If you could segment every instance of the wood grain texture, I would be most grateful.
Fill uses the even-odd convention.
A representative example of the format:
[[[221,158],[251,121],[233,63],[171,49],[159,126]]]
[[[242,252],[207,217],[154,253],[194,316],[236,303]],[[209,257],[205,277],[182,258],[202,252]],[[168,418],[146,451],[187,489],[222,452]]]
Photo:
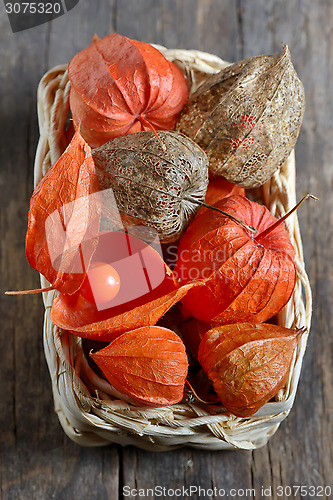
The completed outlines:
[[[1,290],[38,287],[38,275],[28,265],[23,251],[29,201],[33,184],[33,160],[38,137],[36,109],[36,92],[38,81],[48,68],[68,61],[78,51],[88,45],[95,31],[101,37],[113,31],[144,41],[175,47],[208,51],[231,61],[260,54],[280,52],[282,42],[288,43],[296,70],[305,87],[306,109],[302,130],[296,146],[297,184],[298,199],[307,192],[317,195],[321,200],[303,205],[299,212],[305,258],[314,296],[313,324],[294,406],[289,416],[266,446],[254,451],[210,452],[186,449],[163,453],[151,453],[131,447],[79,448],[64,435],[54,411],[50,383],[42,346],[43,306],[39,296],[13,297],[1,295],[0,376],[1,383],[0,416],[0,497],[4,499],[122,499],[125,485],[134,488],[188,488],[192,486],[222,489],[240,488],[249,490],[245,498],[279,498],[276,488],[280,485],[333,486],[333,370],[333,337],[330,330],[333,286],[332,256],[333,212],[332,120],[333,70],[333,5],[331,1],[283,0],[154,0],[101,0],[97,2],[82,0],[72,11],[50,23],[13,35],[2,4],[0,8],[0,50],[1,72],[0,86],[1,160],[0,174],[1,196],[0,226],[1,230],[0,276]],[[261,495],[261,487],[273,489],[270,497]]]

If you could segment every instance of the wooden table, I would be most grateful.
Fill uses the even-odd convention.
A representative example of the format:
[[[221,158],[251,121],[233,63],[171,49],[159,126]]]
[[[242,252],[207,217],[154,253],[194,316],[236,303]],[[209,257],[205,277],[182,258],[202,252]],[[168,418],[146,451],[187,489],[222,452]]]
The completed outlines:
[[[156,454],[129,447],[82,448],[70,441],[63,432],[54,411],[49,377],[42,346],[43,307],[40,296],[12,297],[1,295],[0,371],[1,375],[0,420],[1,496],[4,500],[89,499],[124,498],[130,488],[185,488],[184,499],[191,486],[206,489],[223,489],[233,498],[301,498],[300,492],[291,495],[288,486],[301,485],[309,488],[302,498],[330,498],[317,487],[329,485],[333,488],[333,377],[332,366],[333,338],[330,328],[333,282],[332,262],[333,200],[333,120],[333,3],[328,0],[305,1],[227,0],[82,0],[73,10],[49,23],[13,35],[2,3],[0,8],[1,134],[1,290],[39,287],[39,275],[27,264],[24,248],[28,206],[33,186],[33,164],[38,135],[36,108],[36,89],[42,74],[55,65],[66,62],[77,52],[89,44],[94,31],[101,37],[114,30],[129,37],[166,46],[207,51],[231,61],[264,53],[270,54],[281,50],[281,42],[288,43],[295,67],[305,87],[307,106],[301,133],[296,148],[298,199],[308,191],[320,197],[319,203],[309,202],[299,210],[306,264],[314,295],[312,328],[295,403],[291,413],[265,447],[252,451],[215,452],[197,451],[188,448]],[[311,494],[310,486],[316,487],[315,494]],[[165,497],[172,497],[172,490]]]

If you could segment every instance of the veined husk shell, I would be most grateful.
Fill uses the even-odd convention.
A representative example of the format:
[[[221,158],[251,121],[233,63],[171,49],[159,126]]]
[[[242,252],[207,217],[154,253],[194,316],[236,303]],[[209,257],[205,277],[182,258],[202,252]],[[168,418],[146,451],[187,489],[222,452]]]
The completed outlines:
[[[208,183],[208,160],[206,155],[200,147],[185,135],[172,131],[158,131],[159,140],[153,132],[139,132],[113,139],[99,148],[92,150],[92,154],[95,162],[102,191],[111,187],[124,225],[143,225],[151,227],[157,231],[161,243],[169,243],[180,238],[189,223],[200,208],[200,203],[204,201]]]
[[[115,137],[143,130],[151,130],[151,125],[157,130],[170,130],[174,128],[179,113],[187,102],[189,90],[185,77],[174,63],[167,60],[161,52],[149,44],[128,38],[117,33],[113,33],[101,39],[95,34],[91,44],[73,57],[68,66],[68,74],[71,85],[69,102],[74,122],[80,126],[82,135],[91,147],[98,147]]]
[[[222,175],[230,181],[246,188],[250,188],[260,186],[269,179],[276,170],[280,168],[293,149],[300,131],[305,105],[304,90],[292,64],[288,46],[284,45],[282,53],[270,56],[262,55],[241,61],[208,78],[195,93],[181,115],[176,129],[184,133],[202,147],[209,157],[209,168],[214,175]]]

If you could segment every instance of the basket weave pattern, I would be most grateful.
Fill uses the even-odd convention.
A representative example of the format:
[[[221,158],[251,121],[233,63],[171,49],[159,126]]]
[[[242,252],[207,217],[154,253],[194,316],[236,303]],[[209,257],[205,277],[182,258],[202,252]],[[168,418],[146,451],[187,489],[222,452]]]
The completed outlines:
[[[137,408],[114,396],[108,383],[91,370],[83,353],[81,339],[57,328],[50,320],[50,310],[56,291],[43,293],[45,308],[44,333],[44,350],[51,377],[55,408],[64,431],[73,441],[86,446],[106,445],[110,443],[131,444],[141,448],[156,451],[168,450],[187,445],[191,447],[211,450],[240,448],[251,449],[263,446],[290,412],[295,396],[308,334],[304,334],[296,350],[287,385],[277,394],[276,401],[267,403],[254,415],[248,418],[239,418],[229,414],[222,406],[206,406],[194,401],[160,408]],[[54,162],[55,163],[66,147],[65,128],[69,107],[69,84],[66,64],[54,68],[44,75],[38,89],[38,112],[40,135],[35,161],[35,186]],[[301,238],[296,214],[292,214],[286,221],[286,227],[296,252],[297,277],[295,290],[289,302],[278,315],[278,324],[289,328],[306,326],[309,332],[311,319],[311,290],[304,266]],[[261,189],[261,199],[276,217],[280,217],[295,205],[295,161],[293,152],[285,163]],[[176,63],[186,76],[192,94],[204,77],[223,69],[229,64],[213,55],[197,51],[181,50],[169,50],[160,46],[155,46],[169,59]],[[42,286],[48,286],[47,280],[41,275]]]

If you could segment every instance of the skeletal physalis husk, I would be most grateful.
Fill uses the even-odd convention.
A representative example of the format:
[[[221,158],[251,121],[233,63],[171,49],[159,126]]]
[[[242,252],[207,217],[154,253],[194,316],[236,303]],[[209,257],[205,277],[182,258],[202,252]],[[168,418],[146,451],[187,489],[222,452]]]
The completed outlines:
[[[200,208],[200,204],[204,201],[208,183],[208,159],[203,150],[194,142],[184,135],[173,131],[158,131],[158,137],[152,132],[144,131],[113,139],[99,148],[92,150],[102,192],[107,189],[112,188],[117,207],[121,216],[122,224],[126,227],[130,225],[145,225],[157,231],[160,242],[169,243],[180,238],[189,223]]]
[[[288,47],[284,45],[282,53],[269,56],[262,55],[241,61],[208,78],[198,89],[181,114],[176,130],[184,133],[202,147],[209,157],[209,168],[214,175],[222,175],[230,181],[246,188],[260,186],[269,179],[276,170],[280,168],[291,152],[299,134],[305,107],[304,90],[292,64]]]

